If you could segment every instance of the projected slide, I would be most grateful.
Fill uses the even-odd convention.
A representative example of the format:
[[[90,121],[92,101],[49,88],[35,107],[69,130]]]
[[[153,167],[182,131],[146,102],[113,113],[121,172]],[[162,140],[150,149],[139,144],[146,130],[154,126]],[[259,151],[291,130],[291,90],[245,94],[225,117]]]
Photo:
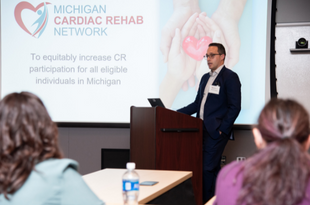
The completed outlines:
[[[201,76],[209,70],[203,57],[210,42],[220,42],[227,48],[226,66],[238,73],[242,84],[242,110],[236,124],[255,124],[257,114],[265,103],[266,50],[267,20],[267,1],[255,0],[239,0],[240,5],[233,0],[217,0],[189,1],[185,6],[182,1],[158,0],[109,0],[103,1],[95,0],[81,1],[77,0],[47,1],[27,0],[29,1],[11,0],[1,2],[1,97],[12,92],[28,91],[36,94],[42,99],[55,122],[63,122],[129,123],[130,118],[130,106],[149,107],[148,98],[160,97],[168,108],[175,110],[188,104],[194,100]],[[224,12],[233,5],[235,5],[231,12]]]

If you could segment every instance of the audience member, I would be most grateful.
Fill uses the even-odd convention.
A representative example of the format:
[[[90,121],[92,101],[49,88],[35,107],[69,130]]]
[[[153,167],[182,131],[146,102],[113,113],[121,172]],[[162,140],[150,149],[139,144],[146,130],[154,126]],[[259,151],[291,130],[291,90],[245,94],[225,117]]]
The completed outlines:
[[[214,204],[219,205],[230,205],[235,204],[250,205],[303,205],[310,204],[310,184],[309,180],[310,168],[310,159],[307,152],[310,143],[309,132],[309,115],[303,106],[292,100],[273,99],[263,109],[259,117],[257,127],[253,129],[254,140],[258,150],[256,154],[242,162],[234,162],[224,167],[221,171],[218,177],[216,187],[216,199]]]
[[[8,94],[0,103],[0,204],[3,205],[42,205],[46,204],[53,205],[100,205],[104,204],[89,188],[77,172],[77,162],[69,159],[62,159],[62,154],[58,146],[58,132],[57,127],[50,117],[41,100],[33,94],[26,92]]]

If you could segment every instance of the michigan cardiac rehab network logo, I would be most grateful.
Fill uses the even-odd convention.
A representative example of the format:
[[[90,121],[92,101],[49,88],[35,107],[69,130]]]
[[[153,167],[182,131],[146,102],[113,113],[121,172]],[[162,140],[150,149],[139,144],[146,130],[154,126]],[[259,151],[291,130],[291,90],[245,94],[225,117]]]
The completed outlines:
[[[19,26],[27,33],[34,37],[40,38],[39,37],[41,36],[45,29],[48,22],[48,10],[47,5],[52,3],[46,2],[40,3],[39,5],[35,7],[31,4],[28,2],[23,1],[23,2],[18,3],[15,8],[14,13],[15,19]],[[25,9],[26,13],[22,17],[22,13]],[[38,15],[32,15],[34,11]],[[26,11],[28,10],[32,11],[33,12]]]

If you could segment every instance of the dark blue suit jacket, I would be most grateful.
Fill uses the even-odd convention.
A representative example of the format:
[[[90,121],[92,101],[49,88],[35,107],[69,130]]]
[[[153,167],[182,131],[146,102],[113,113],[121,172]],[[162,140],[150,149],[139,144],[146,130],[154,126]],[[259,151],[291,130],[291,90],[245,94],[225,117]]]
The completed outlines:
[[[213,138],[219,137],[219,131],[220,131],[227,135],[230,135],[234,122],[238,115],[241,109],[241,84],[238,75],[234,72],[224,66],[220,72],[217,76],[212,85],[220,85],[220,90],[219,94],[215,94],[209,93],[204,107],[204,124],[209,134]],[[200,83],[199,88],[195,101],[187,106],[183,108],[177,111],[183,113],[190,115],[197,113],[197,117],[199,118],[200,107],[203,96],[204,90],[211,74],[207,73],[202,78]]]

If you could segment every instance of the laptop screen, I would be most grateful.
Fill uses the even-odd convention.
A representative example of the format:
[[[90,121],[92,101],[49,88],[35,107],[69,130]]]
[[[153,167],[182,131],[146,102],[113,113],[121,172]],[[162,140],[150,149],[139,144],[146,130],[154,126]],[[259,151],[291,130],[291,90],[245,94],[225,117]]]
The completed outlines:
[[[163,103],[160,98],[148,98],[148,100],[150,103],[152,107],[157,107],[157,106],[165,108],[164,104]]]

